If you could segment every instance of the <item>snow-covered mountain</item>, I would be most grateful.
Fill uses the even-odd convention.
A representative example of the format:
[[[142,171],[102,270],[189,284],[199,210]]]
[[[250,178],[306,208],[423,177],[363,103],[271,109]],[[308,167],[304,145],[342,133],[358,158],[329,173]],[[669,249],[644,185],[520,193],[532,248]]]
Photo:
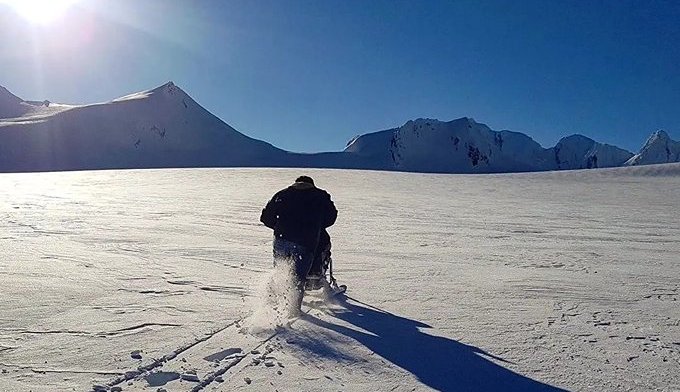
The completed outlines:
[[[408,122],[401,127],[358,137],[351,141],[344,151],[371,159],[377,168],[392,170],[435,172],[495,172],[540,170],[544,165],[543,160],[547,157],[536,153],[542,148],[535,141],[523,134],[505,131],[501,133],[490,130],[486,125],[477,123],[469,118],[462,118],[448,122],[442,122],[430,119],[420,119]]]
[[[560,140],[555,147],[548,149],[554,157],[554,166],[547,168],[550,170],[573,169],[586,169],[602,167],[613,167],[620,166],[634,155],[630,152],[611,145],[599,143],[582,135],[571,135]]]
[[[285,165],[288,153],[269,144],[243,135],[203,108],[177,86],[170,82],[155,89],[122,97],[107,103],[78,106],[53,105],[48,102],[37,104],[23,101],[3,89],[0,102],[0,112],[5,119],[0,119],[0,171],[28,171],[121,168],[230,166],[266,166],[272,161]]]
[[[0,118],[4,118],[17,117],[22,115],[26,112],[25,105],[22,104],[24,101],[14,95],[5,88],[0,85]]]
[[[473,173],[534,171],[607,167],[620,166],[634,155],[628,151],[612,146],[596,142],[582,135],[574,135],[564,138],[554,147],[546,149],[525,134],[508,131],[494,131],[484,124],[478,123],[470,118],[462,118],[448,122],[443,122],[431,119],[421,119],[406,122],[402,127],[360,136],[350,141],[345,151],[372,159],[376,166],[384,169],[411,171]]]
[[[600,143],[579,134],[562,138],[555,147],[545,148],[525,134],[506,130],[497,131],[466,117],[447,122],[430,119],[412,120],[400,127],[361,135],[350,141],[344,151],[313,154],[300,154],[288,152],[242,134],[206,110],[171,81],[157,88],[129,95],[109,102],[89,105],[67,105],[41,101],[25,101],[0,86],[0,172],[72,170],[124,168],[203,167],[303,167],[364,169],[446,173],[488,173],[579,169],[680,161],[680,143],[672,141],[664,131],[655,132],[637,155],[614,146]]]
[[[672,140],[666,132],[662,130],[660,130],[653,133],[648,139],[638,154],[635,155],[625,162],[626,165],[642,165],[664,163],[680,162],[680,142]]]

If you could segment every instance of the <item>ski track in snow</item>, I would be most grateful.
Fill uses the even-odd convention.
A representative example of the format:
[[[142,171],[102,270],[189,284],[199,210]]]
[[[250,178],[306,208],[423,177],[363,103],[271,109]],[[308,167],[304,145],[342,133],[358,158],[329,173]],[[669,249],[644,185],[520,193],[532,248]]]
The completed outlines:
[[[96,384],[112,390],[222,391],[233,390],[387,391],[436,390],[680,390],[680,274],[677,256],[680,252],[680,165],[671,165],[564,172],[499,175],[443,175],[336,170],[230,169],[115,171],[0,175],[0,391],[90,390]],[[310,173],[318,184],[330,192],[341,214],[331,231],[336,276],[349,286],[348,297],[329,304],[312,295],[305,298],[305,316],[269,335],[243,333],[244,319],[252,312],[258,284],[271,269],[271,231],[257,224],[260,210],[272,194],[302,172]]]

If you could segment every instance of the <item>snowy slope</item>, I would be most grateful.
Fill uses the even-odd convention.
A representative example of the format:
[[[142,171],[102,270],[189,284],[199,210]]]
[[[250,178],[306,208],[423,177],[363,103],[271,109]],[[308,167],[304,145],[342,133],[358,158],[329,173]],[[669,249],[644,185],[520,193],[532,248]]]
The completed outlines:
[[[554,147],[546,150],[525,134],[507,131],[496,132],[470,118],[462,118],[448,122],[429,119],[420,119],[408,122],[400,128],[360,136],[351,141],[345,150],[365,157],[372,157],[376,168],[421,172],[474,173],[536,171],[620,166],[634,154],[616,147],[599,143],[580,135],[575,135],[564,138]]]
[[[531,139],[520,134],[508,132],[498,133],[490,130],[486,125],[478,123],[468,117],[446,122],[430,119],[420,119],[408,122],[399,128],[356,137],[344,150],[347,152],[373,159],[376,168],[409,171],[434,172],[496,172],[541,170],[545,166],[540,153],[540,146]]]
[[[493,173],[595,168],[680,161],[680,147],[662,131],[655,133],[637,156],[617,147],[600,143],[581,135],[566,136],[554,147],[545,149],[527,135],[506,130],[498,132],[468,117],[446,122],[430,119],[412,120],[398,128],[361,135],[350,141],[344,151],[312,154],[300,154],[283,151],[265,142],[247,137],[204,109],[180,88],[170,82],[157,88],[116,99],[110,102],[90,105],[65,105],[42,101],[24,101],[0,86],[0,172],[10,172],[128,168],[206,167],[300,167],[366,169],[442,173]]]
[[[660,130],[653,133],[648,139],[638,154],[637,154],[624,163],[631,166],[636,165],[643,165],[665,163],[676,162],[680,162],[680,142],[672,140],[666,132],[662,130]]]
[[[34,120],[47,117],[62,111],[72,108],[74,105],[54,104],[48,101],[25,101],[13,94],[4,87],[0,85],[0,125],[4,122],[21,122]]]
[[[26,107],[22,104],[23,100],[17,97],[10,92],[4,87],[0,85],[0,118],[5,118],[18,117],[27,112]]]
[[[287,153],[264,142],[252,139],[238,132],[200,106],[183,91],[171,82],[155,89],[131,95],[106,103],[71,107],[64,110],[53,110],[46,115],[39,115],[47,110],[26,112],[20,117],[0,121],[0,171],[32,171],[85,169],[212,166],[266,166],[269,161],[284,160]],[[17,109],[27,105],[23,103],[18,104],[10,96],[6,105],[8,113],[19,113]]]
[[[582,135],[573,135],[564,138],[559,141],[556,146],[550,149],[551,153],[554,154],[555,166],[551,169],[585,169],[622,166],[633,154],[617,147],[596,142],[593,140]]]
[[[203,108],[179,87],[170,82],[155,89],[132,94],[104,103],[88,105],[70,105],[24,101],[4,89],[0,89],[0,172],[11,172],[129,168],[218,167],[298,167],[367,168],[368,164],[362,158],[339,152],[304,154],[286,152],[265,142],[250,138],[239,132]]]
[[[0,175],[0,391],[87,391],[95,384],[121,387],[123,391],[190,391],[202,386],[205,391],[442,391],[541,390],[674,391],[680,389],[680,292],[680,215],[668,212],[679,211],[680,163],[595,170],[469,176],[336,170],[305,171],[332,194],[340,215],[331,231],[336,276],[349,286],[348,299],[331,305],[312,295],[305,300],[307,315],[287,327],[256,335],[241,331],[249,315],[262,308],[258,288],[271,271],[271,232],[258,222],[259,212],[272,193],[290,183],[302,171],[286,169],[194,169],[13,174]]]

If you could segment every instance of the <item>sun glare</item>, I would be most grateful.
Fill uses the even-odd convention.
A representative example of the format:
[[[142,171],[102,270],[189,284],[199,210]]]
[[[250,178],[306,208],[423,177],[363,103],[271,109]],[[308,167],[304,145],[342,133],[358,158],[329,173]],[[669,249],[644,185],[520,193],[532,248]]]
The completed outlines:
[[[0,5],[6,5],[10,7],[18,14],[32,23],[43,24],[47,24],[60,18],[66,9],[78,0],[0,0]]]

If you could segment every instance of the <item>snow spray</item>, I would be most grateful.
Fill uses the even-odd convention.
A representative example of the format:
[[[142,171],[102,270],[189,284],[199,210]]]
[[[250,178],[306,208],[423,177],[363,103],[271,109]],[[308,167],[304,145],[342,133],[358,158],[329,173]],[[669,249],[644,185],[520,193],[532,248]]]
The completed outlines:
[[[294,261],[286,258],[277,258],[273,269],[265,275],[258,288],[257,293],[253,298],[251,306],[252,313],[244,322],[247,331],[254,334],[268,332],[289,324],[290,320],[298,315],[297,303],[301,294],[296,288],[297,279],[294,272]]]

